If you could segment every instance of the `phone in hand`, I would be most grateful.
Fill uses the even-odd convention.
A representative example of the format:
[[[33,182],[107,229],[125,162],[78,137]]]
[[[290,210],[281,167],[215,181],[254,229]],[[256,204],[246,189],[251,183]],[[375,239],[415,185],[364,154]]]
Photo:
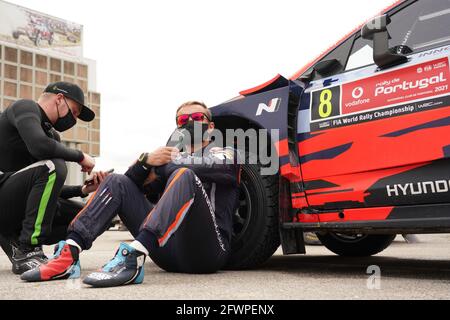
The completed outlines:
[[[88,179],[84,182],[84,185],[89,186],[94,184],[94,179],[92,178]],[[105,173],[110,174],[114,172],[114,169],[111,169],[109,170]]]

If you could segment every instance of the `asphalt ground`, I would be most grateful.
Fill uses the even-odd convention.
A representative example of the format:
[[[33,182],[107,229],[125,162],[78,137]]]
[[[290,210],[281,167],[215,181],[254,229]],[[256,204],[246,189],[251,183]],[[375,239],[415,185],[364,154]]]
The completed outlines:
[[[145,266],[145,284],[105,289],[93,289],[85,286],[78,280],[72,280],[42,283],[24,283],[10,271],[10,263],[5,254],[0,252],[0,299],[10,300],[33,299],[84,299],[121,300],[134,299],[157,300],[217,300],[272,300],[371,299],[450,299],[450,235],[419,235],[421,242],[416,244],[406,244],[400,236],[386,251],[376,256],[367,258],[343,258],[336,256],[321,246],[307,246],[307,255],[283,256],[279,250],[261,269],[249,271],[224,271],[211,275],[191,275],[166,273],[147,259]],[[112,257],[120,242],[133,240],[128,232],[109,231],[99,238],[92,249],[81,254],[82,276],[96,270]],[[50,254],[53,248],[46,246],[45,251]]]

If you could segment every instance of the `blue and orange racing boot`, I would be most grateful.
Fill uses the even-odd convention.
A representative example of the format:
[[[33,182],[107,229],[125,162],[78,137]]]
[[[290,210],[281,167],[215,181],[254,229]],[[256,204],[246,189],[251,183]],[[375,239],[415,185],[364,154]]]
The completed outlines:
[[[38,282],[56,280],[75,279],[80,277],[81,269],[79,259],[79,251],[76,247],[68,245],[65,241],[61,241],[55,248],[55,253],[53,259],[48,261],[46,264],[22,274],[21,279],[30,282]]]
[[[86,277],[83,282],[94,287],[112,287],[131,284],[141,284],[144,279],[144,270],[145,254],[138,251],[125,243],[121,243],[119,248],[116,253],[114,258],[107,263],[101,270],[93,273]]]

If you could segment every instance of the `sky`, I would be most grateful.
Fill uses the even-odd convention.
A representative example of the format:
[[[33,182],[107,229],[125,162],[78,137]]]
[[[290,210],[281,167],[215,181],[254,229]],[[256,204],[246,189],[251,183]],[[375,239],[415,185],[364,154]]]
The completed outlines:
[[[279,74],[289,78],[305,65],[353,29],[394,2],[393,0],[315,0],[310,2],[298,0],[229,0],[225,1],[207,0],[177,0],[155,1],[133,0],[122,1],[80,0],[71,3],[59,0],[7,0],[11,2],[84,25],[84,56],[97,61],[97,90],[102,94],[101,111],[101,156],[97,161],[97,170],[107,170],[114,167],[119,174],[143,152],[150,152],[165,143],[175,127],[175,111],[184,101],[201,100],[211,107],[238,95],[240,91],[259,85]]]

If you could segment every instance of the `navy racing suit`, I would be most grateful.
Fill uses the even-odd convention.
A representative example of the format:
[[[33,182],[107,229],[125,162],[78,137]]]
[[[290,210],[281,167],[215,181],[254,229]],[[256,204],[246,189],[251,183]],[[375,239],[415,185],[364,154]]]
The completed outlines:
[[[85,249],[89,249],[95,239],[108,229],[111,220],[118,214],[133,236],[137,237],[144,231],[150,232],[158,242],[155,249],[150,251],[150,257],[158,266],[167,271],[189,273],[210,273],[221,269],[225,264],[230,253],[232,232],[232,216],[238,205],[240,168],[238,152],[231,148],[218,148],[211,144],[198,152],[191,154],[184,154],[171,163],[154,169],[159,178],[151,184],[144,186],[151,169],[138,164],[133,165],[124,175],[115,174],[108,176],[71,225],[69,238],[73,239]],[[147,197],[151,197],[158,193],[160,197],[156,204],[151,203]]]

